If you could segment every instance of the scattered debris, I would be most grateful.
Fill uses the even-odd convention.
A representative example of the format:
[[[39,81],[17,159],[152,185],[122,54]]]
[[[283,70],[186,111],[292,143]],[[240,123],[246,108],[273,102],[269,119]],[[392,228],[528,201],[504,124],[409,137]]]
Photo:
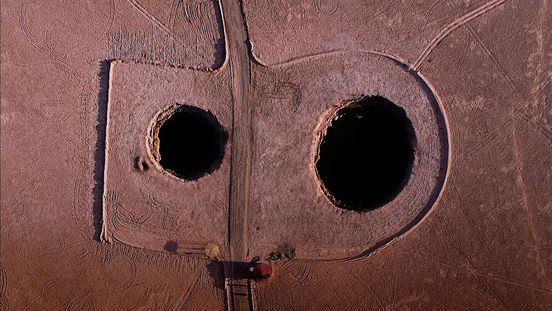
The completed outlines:
[[[279,246],[278,247],[275,251],[270,253],[269,256],[268,260],[270,261],[281,260],[290,260],[295,258],[296,254],[296,252],[295,247],[288,243],[284,243]]]

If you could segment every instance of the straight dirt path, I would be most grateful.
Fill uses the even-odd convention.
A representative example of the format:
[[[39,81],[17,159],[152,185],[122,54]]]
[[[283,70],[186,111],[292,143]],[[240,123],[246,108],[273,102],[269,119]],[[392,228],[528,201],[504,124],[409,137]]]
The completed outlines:
[[[248,38],[241,6],[241,0],[221,0],[221,9],[224,25],[228,64],[232,74],[233,118],[232,145],[229,210],[228,237],[230,258],[229,273],[225,272],[228,277],[236,274],[232,271],[237,267],[233,262],[243,262],[247,260],[247,212],[249,205],[249,179],[251,172],[251,148],[250,144],[251,132],[251,111],[248,103],[251,74],[251,61],[249,57],[247,42]],[[251,291],[249,280],[238,280],[226,279],[226,287],[229,310],[253,310]]]
[[[233,102],[233,120],[232,143],[229,220],[230,261],[244,261],[246,257],[246,240],[245,235],[247,210],[249,203],[249,178],[251,171],[251,150],[250,146],[251,128],[251,116],[248,101],[251,65],[247,48],[247,35],[244,25],[240,3],[236,0],[222,0],[221,2],[228,50],[229,64],[232,76]]]

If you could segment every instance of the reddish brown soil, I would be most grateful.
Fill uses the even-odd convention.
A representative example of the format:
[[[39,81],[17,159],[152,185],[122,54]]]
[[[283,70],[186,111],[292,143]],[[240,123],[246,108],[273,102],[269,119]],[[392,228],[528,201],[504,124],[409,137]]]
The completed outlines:
[[[252,308],[257,310],[484,309],[552,310],[552,91],[552,4],[549,0],[403,1],[268,1],[172,1],[168,0],[24,1],[6,0],[1,3],[1,116],[0,305],[2,310],[238,310]],[[336,110],[352,100],[369,95],[385,96],[403,109],[412,122],[417,142],[412,173],[400,194],[383,207],[363,212],[346,211],[334,205],[322,188],[315,170],[318,143]],[[211,112],[229,135],[217,169],[196,180],[182,181],[160,167],[151,135],[157,118],[176,104],[189,104]],[[250,282],[249,263],[256,256],[271,262],[275,274],[266,282]]]

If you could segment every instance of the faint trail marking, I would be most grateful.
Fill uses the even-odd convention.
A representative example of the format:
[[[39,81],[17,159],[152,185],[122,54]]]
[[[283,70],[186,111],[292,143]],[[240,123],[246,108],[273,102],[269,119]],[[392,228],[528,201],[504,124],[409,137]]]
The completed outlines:
[[[513,81],[507,73],[503,66],[500,63],[497,58],[488,48],[480,37],[475,31],[471,25],[467,24],[466,27],[471,35],[476,41],[483,51],[489,58],[492,62],[494,66],[498,69],[499,74],[505,79],[511,92],[520,100],[523,99],[516,87]]]
[[[201,274],[194,279],[182,293],[177,301],[176,305],[175,310],[185,310],[185,307],[187,302],[190,298],[192,293],[196,288],[200,280]]]
[[[7,286],[7,279],[6,275],[5,270],[1,262],[0,263],[0,310],[7,310],[9,309],[8,302],[6,298]]]
[[[439,214],[436,215],[437,220],[440,224],[446,239],[448,243],[460,256],[464,258],[466,264],[469,272],[477,278],[481,286],[487,291],[491,294],[493,300],[504,308],[504,309],[509,310],[508,305],[498,296],[496,292],[485,279],[482,279],[475,269],[471,259],[464,251],[461,247],[452,240],[452,235],[448,231],[448,226],[445,221],[443,217]]]
[[[538,13],[539,22],[539,26],[536,33],[537,49],[536,53],[537,59],[537,63],[535,67],[535,77],[531,93],[533,98],[531,104],[536,109],[541,108],[541,103],[545,111],[541,113],[547,113],[546,108],[546,95],[543,95],[539,100],[540,93],[545,89],[552,79],[552,75],[546,76],[546,69],[543,63],[546,63],[547,58],[545,42],[545,37],[547,31],[546,24],[549,8],[550,2],[547,0],[543,0],[542,3],[541,8]],[[527,115],[526,119],[534,125],[536,129],[542,133],[552,142],[552,134],[547,126],[551,124],[550,123],[543,121],[546,125],[538,124],[537,121],[532,119]]]
[[[526,101],[530,103],[526,105],[519,111],[515,114],[522,116],[527,121],[533,125],[535,129],[543,134],[547,138],[552,141],[552,134],[545,128],[538,124],[535,120],[531,119],[527,110],[529,105],[532,104],[535,108],[540,104],[539,97],[540,93],[544,90],[551,80],[542,77],[539,79],[539,73],[543,73],[540,69],[542,61],[537,64],[536,75],[533,89],[530,93],[531,97],[529,101],[522,96],[505,69],[500,63],[496,56],[490,51],[481,38],[476,32],[471,25],[467,24],[466,27],[472,36],[497,69],[499,73],[506,81],[509,89],[521,104]],[[547,2],[544,0],[543,8],[540,13],[541,15],[540,20],[544,19],[547,15],[542,11],[545,11]],[[539,46],[539,50],[540,60],[544,59],[542,52],[542,46]],[[537,37],[542,38],[542,30],[544,27],[543,25],[540,30],[541,34],[537,33]],[[544,80],[543,83],[539,80]]]
[[[507,0],[494,0],[488,2],[463,16],[455,20],[451,23],[444,27],[434,38],[423,51],[419,57],[414,63],[412,69],[417,71],[421,65],[425,60],[442,41],[453,32],[460,27],[472,20],[505,3]]]
[[[52,23],[42,26],[47,30],[42,33],[44,42],[40,42],[34,35],[28,24],[29,17],[28,16],[28,4],[35,4],[36,1],[30,0],[22,3],[19,9],[19,25],[24,34],[24,36],[31,45],[38,50],[47,54],[53,60],[53,64],[60,69],[73,78],[78,79],[82,78],[80,74],[76,71],[66,62],[65,58],[54,50],[51,46],[50,36],[55,23]],[[59,18],[56,22],[59,22]]]
[[[544,62],[546,57],[545,50],[544,38],[545,32],[545,23],[547,15],[548,4],[549,0],[543,0],[542,3],[541,8],[538,13],[539,23],[536,34],[537,48],[536,54],[538,55],[537,64],[535,67],[535,75],[534,84],[533,88],[532,93],[536,93],[538,89],[540,80],[542,79],[542,74],[544,73],[543,66],[543,60]],[[539,103],[536,97],[533,104],[536,105]]]
[[[429,260],[433,262],[451,269],[457,272],[465,273],[464,272],[470,273],[483,278],[493,280],[499,282],[534,291],[547,294],[552,295],[552,289],[541,286],[537,284],[532,283],[497,274],[491,272],[487,272],[480,268],[468,267],[447,261],[435,255],[426,252],[414,251],[413,255],[422,257],[424,260]]]
[[[518,177],[516,181],[521,189],[521,205],[526,214],[528,218],[528,226],[535,245],[536,260],[541,267],[542,272],[546,277],[546,271],[545,264],[541,257],[541,253],[536,247],[540,242],[535,225],[535,216],[531,211],[530,205],[527,196],[527,186],[524,179],[523,174],[524,169],[522,156],[519,144],[518,133],[517,128],[514,123],[514,126],[512,126],[513,146],[513,150],[515,163],[517,168],[517,173]],[[515,123],[515,119],[512,118]]]
[[[147,19],[154,25],[160,29],[167,34],[174,38],[174,35],[171,30],[162,23],[153,15],[148,11],[141,5],[140,5],[138,1],[134,0],[128,0],[126,1],[130,4],[137,10]]]
[[[386,4],[375,11],[371,17],[372,18],[376,18],[386,13],[398,4],[399,0],[388,0]]]

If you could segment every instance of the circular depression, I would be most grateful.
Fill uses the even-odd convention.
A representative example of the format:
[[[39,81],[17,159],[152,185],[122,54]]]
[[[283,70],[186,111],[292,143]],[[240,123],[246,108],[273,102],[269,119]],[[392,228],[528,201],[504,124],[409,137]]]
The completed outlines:
[[[415,141],[415,134],[411,123],[403,109],[384,97],[380,96],[368,96],[350,101],[334,112],[318,145],[316,164],[316,171],[326,196],[337,206],[347,210],[362,211],[378,208],[396,197],[409,179],[414,159]]]
[[[225,145],[227,140],[227,133],[212,113],[194,106],[178,104],[165,109],[158,114],[150,133],[150,153],[162,169],[183,180],[196,180],[220,167],[224,154]]]

